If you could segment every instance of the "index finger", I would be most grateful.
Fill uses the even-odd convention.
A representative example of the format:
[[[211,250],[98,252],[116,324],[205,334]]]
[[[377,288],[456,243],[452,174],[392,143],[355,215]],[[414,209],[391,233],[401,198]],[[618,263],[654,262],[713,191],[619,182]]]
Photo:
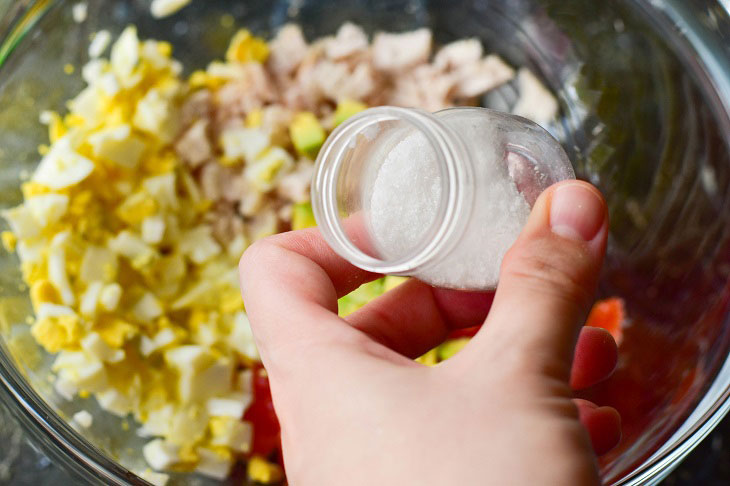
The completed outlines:
[[[479,324],[487,313],[488,305],[465,305],[475,297],[467,294],[430,288],[419,282],[392,291],[348,319],[349,323],[337,316],[337,299],[379,275],[362,270],[350,264],[333,252],[315,228],[276,235],[256,243],[245,252],[240,265],[242,291],[258,347],[266,365],[273,352],[285,349],[288,355],[281,358],[289,361],[305,354],[311,357],[303,348],[325,343],[329,346],[314,346],[332,349],[331,343],[362,344],[364,338],[377,342],[401,354],[412,355],[414,350],[421,349],[427,344],[439,344],[450,329]]]
[[[315,339],[332,339],[338,337],[348,326],[337,317],[337,299],[378,276],[355,267],[334,253],[327,245],[316,229],[307,229],[294,232],[279,234],[257,242],[244,252],[239,265],[241,290],[254,333],[256,342],[265,364],[273,348],[303,346]]]

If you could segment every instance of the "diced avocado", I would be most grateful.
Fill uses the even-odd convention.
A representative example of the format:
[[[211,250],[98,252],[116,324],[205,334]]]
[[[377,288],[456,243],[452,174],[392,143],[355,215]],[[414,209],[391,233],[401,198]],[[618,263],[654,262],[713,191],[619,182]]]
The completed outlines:
[[[385,276],[384,279],[384,291],[388,291],[394,288],[407,281],[409,277],[391,276]]]
[[[468,338],[460,338],[451,340],[445,342],[438,347],[438,357],[440,361],[444,361],[454,356],[466,346],[470,339]]]
[[[316,222],[310,202],[306,202],[293,205],[292,220],[292,230],[298,230],[314,226],[316,226]]]
[[[438,363],[438,357],[437,348],[434,348],[429,351],[415,360],[420,363],[428,366],[432,366]]]
[[[348,315],[359,309],[372,300],[407,280],[406,277],[387,276],[380,279],[365,284],[349,294],[339,299],[339,315],[343,317]],[[295,210],[294,217],[296,217],[296,205]]]
[[[310,156],[314,156],[324,142],[326,135],[324,130],[320,123],[314,114],[310,112],[302,112],[295,116],[290,126],[290,135],[294,146],[298,153]]]
[[[343,100],[338,103],[335,112],[333,122],[336,127],[350,117],[368,108],[366,107],[368,106],[361,102],[353,100]]]
[[[364,284],[354,291],[347,295],[339,299],[339,316],[344,317],[356,311],[375,298],[383,294],[384,292],[384,280],[383,278]]]

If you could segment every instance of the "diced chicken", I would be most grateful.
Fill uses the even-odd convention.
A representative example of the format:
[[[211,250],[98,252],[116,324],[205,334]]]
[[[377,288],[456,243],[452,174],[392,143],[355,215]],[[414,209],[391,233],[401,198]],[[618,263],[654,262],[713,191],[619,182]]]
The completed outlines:
[[[293,204],[285,204],[277,210],[277,215],[280,220],[286,222],[291,222],[292,218],[293,210]]]
[[[325,49],[326,55],[329,59],[335,60],[339,60],[355,54],[364,53],[368,48],[368,40],[367,35],[361,27],[350,22],[345,22],[339,29],[336,36],[327,40]]]
[[[221,187],[226,175],[227,170],[216,161],[212,161],[202,166],[199,177],[201,190],[204,197],[209,200],[215,201],[221,198]]]
[[[258,240],[272,235],[278,232],[278,217],[274,207],[267,207],[267,208],[259,210],[246,227],[247,236],[250,241],[254,242]],[[241,342],[240,338],[234,334],[237,342]]]
[[[422,28],[411,32],[399,33],[379,33],[375,35],[372,48],[373,62],[376,69],[389,72],[402,71],[408,68],[427,62],[431,50],[432,34],[430,29]]]
[[[315,77],[315,69],[324,56],[324,46],[322,42],[318,42],[311,46],[297,69],[293,79],[285,83],[281,87],[281,99],[285,107],[293,110],[316,111],[322,100],[322,94]]]
[[[284,106],[292,110],[301,111],[314,111],[318,106],[322,96],[317,86],[314,82],[313,74],[312,70],[308,70],[303,81],[290,83],[285,87],[282,88],[282,98]]]
[[[213,101],[211,91],[204,89],[191,94],[182,105],[181,110],[181,118],[183,126],[187,126],[198,119],[209,119],[211,116],[213,108]]]
[[[240,200],[245,189],[245,183],[240,173],[229,168],[222,167],[217,161],[211,161],[203,166],[200,172],[200,184],[203,195],[206,199],[213,201],[222,200],[230,202],[236,202]]]
[[[280,146],[284,146],[288,145],[290,141],[289,132],[289,127],[295,114],[292,110],[286,108],[279,105],[270,105],[262,109],[262,127],[265,132],[269,133],[272,145]]]
[[[227,177],[221,187],[221,196],[224,201],[229,202],[239,202],[245,190],[246,186],[245,180],[242,174],[238,173]]]
[[[400,77],[396,82],[394,89],[390,95],[389,104],[408,107],[419,107],[431,111],[437,111],[452,106],[453,102],[450,95],[455,85],[456,80],[454,76],[447,73],[442,72],[430,65],[423,65]]]
[[[489,55],[483,59],[471,64],[465,66],[457,71],[459,78],[454,91],[454,95],[461,98],[469,98],[481,95],[494,88],[510,80],[514,77],[514,70],[496,55]]]
[[[284,199],[295,203],[299,203],[309,201],[310,197],[310,186],[314,170],[314,166],[312,162],[307,160],[302,160],[297,165],[296,169],[282,178],[279,183],[277,189],[278,195]]]
[[[259,191],[247,185],[245,190],[243,191],[238,208],[240,214],[246,217],[250,217],[256,214],[263,205],[265,199],[263,194]]]
[[[192,167],[197,167],[212,157],[212,150],[207,133],[208,121],[204,119],[200,119],[193,124],[180,138],[175,145],[175,150],[182,160],[189,164]]]
[[[367,97],[375,88],[374,74],[369,63],[359,63],[351,72],[348,65],[344,63],[337,63],[329,61],[322,61],[315,69],[314,75],[319,88],[326,98],[334,101],[338,101],[346,99],[353,99],[358,100]]]
[[[464,66],[477,62],[482,58],[483,50],[481,42],[477,39],[465,39],[450,43],[441,48],[436,54],[433,61],[433,66],[439,69],[444,70],[459,69]]]
[[[218,106],[218,122],[234,117],[241,117],[253,110],[260,108],[266,103],[273,101],[277,98],[273,83],[262,65],[256,62],[250,62],[240,65],[240,71],[235,78],[222,86],[216,93],[216,102]]]
[[[239,216],[231,205],[227,204],[218,204],[215,210],[206,214],[206,221],[210,222],[213,236],[221,243],[227,243],[234,240],[238,236],[244,234],[244,224],[243,219]]]
[[[518,71],[517,79],[519,88],[520,96],[517,103],[512,110],[514,114],[525,117],[534,121],[539,124],[545,125],[556,116],[558,111],[558,103],[554,96],[548,91],[534,74],[527,69],[523,68]]]
[[[281,28],[274,39],[269,43],[270,53],[268,63],[274,73],[278,75],[289,75],[295,70],[304,59],[307,54],[308,48],[306,41],[299,26],[294,24],[287,24]]]

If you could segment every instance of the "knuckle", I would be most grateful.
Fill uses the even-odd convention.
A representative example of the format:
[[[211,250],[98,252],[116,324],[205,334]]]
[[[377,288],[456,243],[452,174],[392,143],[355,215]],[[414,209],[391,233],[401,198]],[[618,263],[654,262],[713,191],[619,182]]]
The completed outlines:
[[[512,248],[504,257],[502,272],[510,278],[518,279],[522,288],[527,287],[535,291],[549,294],[561,300],[584,302],[591,301],[595,287],[598,268],[585,247],[578,242],[562,240],[558,242],[556,238],[544,237],[522,243]]]

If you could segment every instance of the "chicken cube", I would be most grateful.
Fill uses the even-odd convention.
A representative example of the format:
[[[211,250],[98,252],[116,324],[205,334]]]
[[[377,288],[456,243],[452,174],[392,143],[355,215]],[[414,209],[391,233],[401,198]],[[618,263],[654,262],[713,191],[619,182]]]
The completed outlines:
[[[372,46],[373,62],[376,69],[384,71],[394,72],[401,71],[426,62],[431,52],[432,34],[429,29],[423,28],[410,32],[400,33],[379,33],[375,35]]]

